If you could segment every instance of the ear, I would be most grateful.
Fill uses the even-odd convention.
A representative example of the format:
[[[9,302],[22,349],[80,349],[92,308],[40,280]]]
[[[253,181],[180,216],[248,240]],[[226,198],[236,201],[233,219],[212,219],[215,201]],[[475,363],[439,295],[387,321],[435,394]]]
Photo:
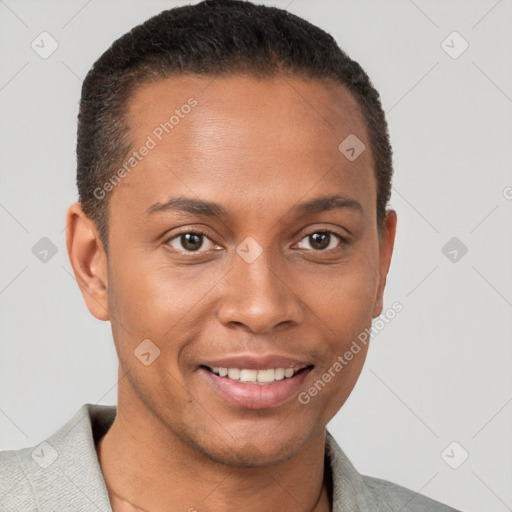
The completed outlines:
[[[97,229],[94,223],[83,211],[80,203],[73,203],[68,209],[66,217],[66,241],[68,254],[74,274],[87,306],[91,314],[98,319],[106,321],[110,319],[108,305],[108,291],[107,258]]]
[[[386,283],[386,280],[390,265],[393,251],[396,230],[397,218],[396,212],[393,210],[387,210],[385,222],[380,236],[379,249],[379,275],[380,275],[373,317],[375,318],[381,314],[383,309],[383,296]]]

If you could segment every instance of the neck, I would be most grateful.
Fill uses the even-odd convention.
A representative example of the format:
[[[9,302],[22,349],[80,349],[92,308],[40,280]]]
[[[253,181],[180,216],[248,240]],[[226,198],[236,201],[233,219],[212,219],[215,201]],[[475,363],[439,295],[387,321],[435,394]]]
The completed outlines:
[[[302,450],[289,460],[275,465],[262,467],[242,467],[226,465],[212,459],[181,439],[167,428],[150,411],[138,404],[123,399],[120,393],[116,418],[112,426],[97,445],[98,456],[114,512],[135,510],[156,512],[172,510],[195,511],[240,511],[251,512],[265,510],[327,512],[331,510],[330,499],[324,481],[325,430],[308,442]]]

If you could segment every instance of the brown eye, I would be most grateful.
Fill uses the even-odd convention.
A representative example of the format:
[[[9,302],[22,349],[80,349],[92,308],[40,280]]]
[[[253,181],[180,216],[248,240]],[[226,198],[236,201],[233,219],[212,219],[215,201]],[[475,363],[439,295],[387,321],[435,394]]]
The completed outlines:
[[[177,235],[169,239],[166,243],[174,249],[180,252],[208,252],[199,250],[205,245],[205,241],[209,241],[210,245],[209,251],[213,248],[214,244],[204,233],[196,232],[186,232]]]
[[[315,249],[322,250],[329,246],[330,240],[331,237],[329,233],[315,233],[311,235],[309,235],[309,239],[311,246]]]
[[[180,236],[180,241],[182,245],[186,250],[195,251],[201,248],[203,241],[203,235],[195,233],[187,233]]]
[[[311,249],[317,251],[323,251],[327,249],[332,249],[338,246],[340,241],[343,242],[341,236],[333,232],[327,231],[319,231],[310,234],[303,238],[300,243],[307,239],[310,247],[299,247],[302,249]]]

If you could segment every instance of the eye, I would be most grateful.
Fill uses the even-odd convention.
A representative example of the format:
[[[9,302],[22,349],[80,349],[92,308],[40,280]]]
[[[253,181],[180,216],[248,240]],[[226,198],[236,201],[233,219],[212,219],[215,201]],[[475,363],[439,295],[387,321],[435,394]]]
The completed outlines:
[[[304,237],[299,244],[305,239],[310,245],[310,247],[300,247],[298,248],[319,251],[323,251],[333,249],[342,244],[345,240],[338,234],[332,231],[318,231],[311,233]]]
[[[207,236],[205,233],[198,231],[193,231],[189,232],[185,232],[175,235],[167,240],[165,243],[180,252],[207,252],[214,249],[215,245]],[[211,247],[205,251],[199,251],[203,246],[206,240],[208,241]]]

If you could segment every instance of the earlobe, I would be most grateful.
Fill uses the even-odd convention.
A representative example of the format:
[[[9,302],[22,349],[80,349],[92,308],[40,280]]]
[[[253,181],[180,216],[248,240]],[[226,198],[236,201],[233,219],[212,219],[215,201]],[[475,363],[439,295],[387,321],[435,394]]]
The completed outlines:
[[[397,217],[395,210],[388,210],[386,213],[386,217],[384,226],[381,235],[379,247],[379,270],[380,276],[375,306],[373,316],[375,318],[381,314],[383,310],[383,298],[386,280],[390,265],[392,256],[396,231]]]
[[[94,223],[83,211],[80,203],[73,203],[68,209],[66,217],[66,242],[69,259],[76,279],[90,313],[98,319],[106,321],[110,319],[108,307],[108,289],[107,258],[98,232]]]

